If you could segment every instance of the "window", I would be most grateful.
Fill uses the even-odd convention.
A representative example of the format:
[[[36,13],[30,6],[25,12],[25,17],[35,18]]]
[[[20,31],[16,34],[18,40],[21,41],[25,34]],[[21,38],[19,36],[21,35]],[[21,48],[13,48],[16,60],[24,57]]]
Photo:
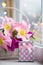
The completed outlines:
[[[4,14],[15,19],[16,21],[22,21],[25,20],[27,22],[27,19],[28,19],[28,23],[30,23],[31,24],[31,29],[34,33],[35,34],[36,40],[34,44],[37,44],[37,45],[42,45],[42,39],[43,39],[43,35],[42,35],[42,28],[43,28],[42,25],[43,23],[42,23],[42,12],[43,12],[43,9],[41,9],[42,7],[41,7],[41,0],[0,0],[0,16],[4,16]],[[4,8],[1,7],[4,6]],[[17,8],[17,10],[15,8]],[[19,10],[19,12],[17,10]],[[3,13],[5,13],[3,14]],[[43,1],[43,0],[42,0]],[[4,3],[3,2],[4,2]],[[43,6],[43,5],[42,5]],[[41,10],[42,10],[42,11]]]

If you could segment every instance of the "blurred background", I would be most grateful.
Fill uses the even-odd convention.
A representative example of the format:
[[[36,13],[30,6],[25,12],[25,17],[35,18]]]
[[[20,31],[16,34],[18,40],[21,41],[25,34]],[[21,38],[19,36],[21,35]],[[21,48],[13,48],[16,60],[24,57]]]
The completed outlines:
[[[43,39],[42,41],[43,37],[42,32],[43,32],[43,28],[42,25],[43,27],[42,18],[43,14],[42,16],[43,11],[42,6],[43,8],[43,0],[0,0],[0,17],[4,17],[6,15],[9,17],[13,18],[15,21],[21,21],[19,22],[23,21],[21,22],[25,21],[31,24],[31,29],[35,34],[34,35],[36,39],[37,40],[33,43],[36,45],[43,45]],[[2,22],[1,18],[0,20],[0,24]]]

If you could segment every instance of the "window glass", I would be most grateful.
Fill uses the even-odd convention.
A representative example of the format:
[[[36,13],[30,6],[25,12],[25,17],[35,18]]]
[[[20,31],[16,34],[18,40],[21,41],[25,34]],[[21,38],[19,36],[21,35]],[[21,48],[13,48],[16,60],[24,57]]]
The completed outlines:
[[[0,16],[2,16],[6,15],[10,17],[11,17],[17,21],[24,21],[24,20],[29,23],[31,24],[31,29],[34,33],[36,40],[34,43],[34,44],[41,45],[42,45],[42,37],[43,39],[42,30],[42,24],[43,26],[42,21],[42,15],[43,9],[41,9],[43,6],[43,4],[41,8],[41,0],[0,0]],[[1,23],[1,18],[0,21]],[[42,11],[41,12],[41,10],[42,10]],[[43,1],[43,0],[42,0],[42,1]]]

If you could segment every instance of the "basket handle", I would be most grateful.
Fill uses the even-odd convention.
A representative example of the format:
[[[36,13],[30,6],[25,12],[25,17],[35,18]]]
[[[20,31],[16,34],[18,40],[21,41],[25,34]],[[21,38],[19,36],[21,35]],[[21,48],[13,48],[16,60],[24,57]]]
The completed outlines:
[[[24,15],[27,21],[27,23],[29,23],[29,19],[28,18],[23,11],[20,11],[19,9],[12,7],[5,7],[5,9],[13,9],[17,11],[23,15]]]
[[[13,9],[24,15],[27,21],[27,23],[29,23],[28,20],[29,21],[28,17],[21,11],[16,8],[12,7],[5,7],[5,9]],[[4,21],[4,19],[1,15],[0,18],[1,19]],[[0,28],[0,30],[3,30],[3,28]]]

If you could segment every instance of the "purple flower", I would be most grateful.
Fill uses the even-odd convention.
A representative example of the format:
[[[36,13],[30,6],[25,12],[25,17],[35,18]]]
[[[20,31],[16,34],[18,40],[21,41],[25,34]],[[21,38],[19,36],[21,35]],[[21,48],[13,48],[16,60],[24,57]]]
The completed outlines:
[[[11,40],[12,38],[11,48],[9,45],[8,47],[9,51],[13,51],[20,46],[18,45],[20,40],[21,41],[23,40],[20,38],[13,38],[12,36]]]
[[[30,38],[33,37],[34,33],[30,31],[30,32],[27,33],[30,35]]]

